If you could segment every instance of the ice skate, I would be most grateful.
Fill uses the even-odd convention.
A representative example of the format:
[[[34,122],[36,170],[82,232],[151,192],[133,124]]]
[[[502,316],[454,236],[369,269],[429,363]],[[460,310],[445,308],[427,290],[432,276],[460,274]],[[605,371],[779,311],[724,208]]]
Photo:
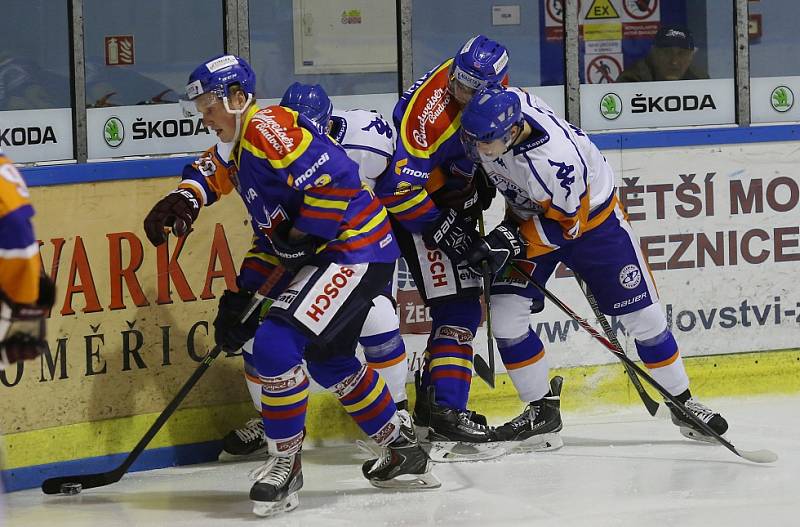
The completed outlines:
[[[473,413],[467,410],[458,410],[441,406],[436,404],[431,404],[430,417],[427,438],[430,444],[429,455],[434,462],[466,462],[487,460],[496,458],[506,454],[506,450],[496,442],[497,438],[493,430],[488,426],[472,419]]]
[[[720,435],[724,434],[728,428],[728,423],[720,414],[712,410],[692,397],[689,389],[675,397],[683,403],[687,410],[706,424],[714,431]],[[696,440],[705,442],[716,443],[716,439],[709,435],[685,416],[682,411],[678,409],[671,403],[667,401],[666,405],[670,408],[672,422],[679,427],[680,431],[685,437]]]
[[[557,376],[550,381],[550,393],[541,399],[530,403],[520,415],[495,430],[498,440],[509,442],[509,449],[514,452],[546,451],[560,449],[563,445],[563,441],[558,433],[563,427],[560,411],[560,397],[563,381],[563,377]]]
[[[408,489],[439,488],[442,484],[431,471],[432,464],[426,453],[419,445],[410,419],[405,411],[400,415],[401,420],[400,432],[398,438],[383,449],[378,458],[366,461],[362,466],[362,472],[372,485],[379,488]]]
[[[251,488],[249,496],[253,503],[253,513],[263,517],[291,511],[299,505],[298,491],[303,487],[303,479],[301,461],[301,456],[299,452],[289,456],[270,456],[266,463],[250,472],[250,478],[256,481]]]
[[[245,460],[263,457],[267,450],[267,444],[264,432],[263,423],[262,419],[259,417],[248,420],[245,425],[241,428],[230,431],[223,439],[223,448],[218,458],[218,460],[223,462]]]

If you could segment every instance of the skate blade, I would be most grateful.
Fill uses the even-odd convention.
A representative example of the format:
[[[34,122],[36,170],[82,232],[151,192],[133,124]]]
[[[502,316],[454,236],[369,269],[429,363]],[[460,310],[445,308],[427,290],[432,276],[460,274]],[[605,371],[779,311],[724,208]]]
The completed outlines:
[[[544,434],[536,435],[521,441],[506,442],[505,445],[510,454],[537,452],[552,451],[560,449],[563,445],[563,440],[558,433],[548,433]]]
[[[429,449],[427,452],[431,460],[437,463],[450,463],[484,461],[495,459],[503,456],[508,453],[504,447],[497,443],[474,443],[452,442],[435,441],[429,444]]]
[[[295,492],[288,495],[285,499],[275,502],[267,502],[253,501],[253,513],[258,516],[263,517],[267,517],[292,511],[299,505],[299,498],[297,492]]]
[[[267,447],[266,445],[250,453],[240,455],[232,454],[223,450],[220,453],[218,457],[218,462],[225,462],[223,463],[258,460],[264,460],[267,454]]]
[[[681,434],[685,437],[699,442],[711,444],[719,444],[716,438],[702,433],[698,431],[688,427],[681,426],[679,427]]]
[[[425,473],[421,474],[404,474],[389,480],[385,480],[369,479],[370,483],[377,488],[401,490],[435,489],[441,487],[441,481],[431,472],[431,463],[428,462]]]

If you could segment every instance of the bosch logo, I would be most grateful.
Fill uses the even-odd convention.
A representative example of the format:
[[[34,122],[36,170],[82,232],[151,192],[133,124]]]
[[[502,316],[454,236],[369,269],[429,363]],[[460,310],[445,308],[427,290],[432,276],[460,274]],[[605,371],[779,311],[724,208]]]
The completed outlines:
[[[320,321],[332,304],[332,300],[338,297],[341,289],[345,287],[348,283],[348,279],[355,274],[353,269],[346,267],[340,267],[338,272],[334,274],[322,288],[323,292],[317,295],[313,303],[305,313],[310,318],[316,322]]]
[[[438,250],[429,250],[427,253],[427,257],[429,264],[429,270],[431,279],[432,279],[434,288],[442,287],[446,287],[448,283],[446,271],[446,265],[443,259],[443,253]]]

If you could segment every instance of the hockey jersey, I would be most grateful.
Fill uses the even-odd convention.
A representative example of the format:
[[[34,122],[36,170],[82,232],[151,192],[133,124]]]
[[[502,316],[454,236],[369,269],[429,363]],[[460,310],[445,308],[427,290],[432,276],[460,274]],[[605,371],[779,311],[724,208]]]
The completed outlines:
[[[269,237],[281,221],[290,221],[294,227],[323,241],[317,251],[321,261],[341,263],[394,262],[400,254],[392,234],[386,211],[370,191],[361,185],[357,166],[331,138],[317,132],[315,126],[303,116],[287,108],[275,106],[260,109],[253,104],[243,117],[241,136],[225,160],[227,146],[217,145],[184,171],[181,187],[192,189],[204,205],[209,205],[235,188],[241,196],[252,219],[254,230],[265,254],[275,255]]]
[[[461,108],[448,91],[449,70],[452,58],[427,73],[404,93],[394,108],[393,119],[398,136],[394,155],[385,176],[378,181],[375,190],[389,211],[410,232],[422,232],[425,226],[438,217],[439,212],[429,195],[442,186],[447,178],[454,175],[470,178],[473,172],[473,163],[468,160],[459,138]]]
[[[579,237],[585,232],[597,226],[611,214],[617,204],[613,171],[603,155],[582,130],[555,115],[551,108],[534,95],[515,88],[507,88],[520,98],[523,117],[534,132],[523,142],[514,146],[496,160],[482,163],[489,179],[504,197],[510,213],[521,222],[521,231],[528,244],[528,258],[550,252]]]
[[[0,150],[0,291],[13,302],[25,304],[34,303],[38,298],[39,279],[41,271],[41,265],[39,257],[39,246],[34,234],[31,218],[35,212],[29,201],[29,193],[23,178],[8,158]]]
[[[391,126],[380,113],[364,110],[348,110],[346,111],[334,111],[331,118],[332,126],[330,134],[345,150],[347,154],[359,167],[359,174],[361,181],[371,189],[375,188],[376,180],[385,172],[394,152],[394,131]]]

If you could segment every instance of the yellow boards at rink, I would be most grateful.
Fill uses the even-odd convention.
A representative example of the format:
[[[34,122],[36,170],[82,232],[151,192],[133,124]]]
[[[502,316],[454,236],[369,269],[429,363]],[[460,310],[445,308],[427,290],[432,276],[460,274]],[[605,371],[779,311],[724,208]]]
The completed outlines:
[[[154,203],[176,185],[176,177],[31,188],[31,195],[36,211],[34,222],[45,270],[57,281],[57,299],[48,324],[49,353],[38,360],[17,364],[0,374],[0,390],[5,403],[0,422],[8,447],[6,469],[125,451],[138,440],[155,415],[165,407],[213,343],[213,333],[209,334],[219,296],[226,287],[234,287],[239,262],[249,246],[251,233],[240,200],[235,196],[204,210],[183,247],[174,237],[157,251],[144,236],[141,220]],[[231,425],[239,424],[250,404],[243,380],[241,358],[220,358],[206,377],[189,394],[182,408],[216,407],[215,416],[204,410],[188,421],[179,418],[168,424],[153,446],[219,439]],[[35,441],[15,442],[15,434],[35,434]],[[140,423],[128,417],[151,413]]]

